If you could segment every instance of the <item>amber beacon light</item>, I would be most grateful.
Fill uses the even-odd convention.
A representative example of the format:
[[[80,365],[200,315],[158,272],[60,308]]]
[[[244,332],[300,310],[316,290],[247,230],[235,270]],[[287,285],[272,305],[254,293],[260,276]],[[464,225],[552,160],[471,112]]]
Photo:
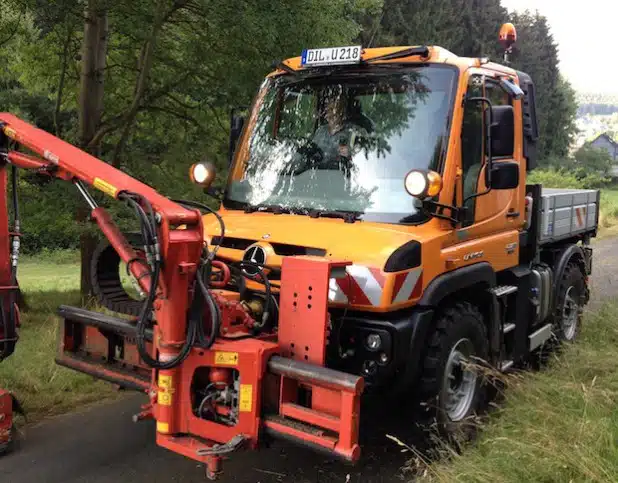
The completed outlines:
[[[499,34],[499,40],[501,44],[505,50],[510,50],[512,46],[517,40],[517,35],[515,27],[512,23],[506,23],[502,25]]]

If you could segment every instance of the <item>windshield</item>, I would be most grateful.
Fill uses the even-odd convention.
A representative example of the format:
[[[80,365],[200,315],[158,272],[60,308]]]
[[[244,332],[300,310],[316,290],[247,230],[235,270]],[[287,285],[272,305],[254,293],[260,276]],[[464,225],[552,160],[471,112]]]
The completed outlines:
[[[244,145],[239,146],[224,203],[229,208],[280,210],[324,216],[353,212],[357,219],[393,223],[417,223],[426,219],[417,201],[405,192],[404,177],[411,169],[430,169],[438,171],[447,145],[450,113],[457,74],[454,69],[444,66],[423,66],[396,70],[383,68],[368,72],[325,75],[305,78],[288,75],[268,80],[264,86],[250,121]]]

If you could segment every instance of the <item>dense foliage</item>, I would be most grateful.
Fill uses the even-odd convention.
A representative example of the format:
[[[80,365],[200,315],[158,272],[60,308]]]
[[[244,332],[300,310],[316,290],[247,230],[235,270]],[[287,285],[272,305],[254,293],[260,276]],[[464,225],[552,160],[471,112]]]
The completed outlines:
[[[308,46],[340,45],[360,40],[363,45],[438,44],[460,55],[487,56],[500,61],[501,53],[496,38],[501,23],[510,19],[516,23],[521,38],[512,65],[531,74],[537,84],[542,139],[541,154],[544,159],[566,155],[573,130],[575,103],[572,88],[559,76],[557,50],[544,17],[534,14],[509,15],[497,0],[247,0],[238,2],[195,0],[0,0],[0,111],[10,111],[81,146],[171,196],[204,197],[187,182],[187,167],[194,161],[208,156],[221,170],[220,183],[227,165],[227,145],[229,110],[235,106],[247,106],[273,60],[293,56]],[[83,226],[74,222],[79,198],[65,185],[47,184],[32,176],[24,176],[21,180],[26,250],[75,246]]]

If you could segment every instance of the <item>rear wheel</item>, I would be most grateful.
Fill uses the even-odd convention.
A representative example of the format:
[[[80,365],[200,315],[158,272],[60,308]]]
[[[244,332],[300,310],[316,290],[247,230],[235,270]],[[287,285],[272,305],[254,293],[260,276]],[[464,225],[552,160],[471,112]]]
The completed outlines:
[[[487,359],[488,343],[483,317],[477,308],[467,302],[459,302],[442,311],[436,322],[436,330],[431,338],[424,364],[422,378],[422,391],[429,406],[435,408],[441,431],[448,433],[459,432],[469,424],[471,419],[482,407],[485,401],[483,375],[480,370],[480,364]]]
[[[581,326],[586,288],[586,284],[584,275],[580,267],[575,262],[570,262],[566,267],[559,283],[559,287],[554,318],[554,333],[559,342],[570,342],[574,341],[579,333]]]

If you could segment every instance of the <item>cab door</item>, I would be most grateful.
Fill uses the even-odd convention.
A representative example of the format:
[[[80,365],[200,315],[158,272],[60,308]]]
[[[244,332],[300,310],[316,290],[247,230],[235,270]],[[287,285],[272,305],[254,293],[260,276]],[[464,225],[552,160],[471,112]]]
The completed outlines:
[[[461,206],[465,207],[464,220],[462,224],[460,240],[466,238],[475,238],[517,228],[518,223],[523,219],[517,208],[519,204],[519,192],[518,188],[505,190],[488,190],[486,179],[488,153],[486,137],[489,105],[483,102],[470,102],[471,98],[487,98],[493,106],[511,105],[518,104],[500,87],[498,78],[480,70],[471,69],[469,73],[467,93],[461,130],[461,173],[458,190],[461,194]],[[515,139],[513,153],[498,158],[493,157],[494,164],[502,162],[520,162],[521,156],[517,134],[517,121],[513,126]],[[522,177],[521,182],[526,182]]]

